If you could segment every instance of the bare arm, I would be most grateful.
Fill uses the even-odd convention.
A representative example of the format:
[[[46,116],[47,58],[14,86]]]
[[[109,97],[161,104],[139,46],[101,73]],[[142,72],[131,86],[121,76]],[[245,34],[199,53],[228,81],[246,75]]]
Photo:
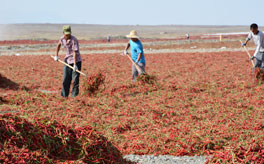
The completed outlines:
[[[248,41],[249,42],[248,38],[244,44],[247,45]]]
[[[130,47],[130,43],[128,42],[126,46],[125,51],[127,51]]]
[[[139,53],[138,57],[136,62],[139,62],[140,58],[141,60],[142,53]]]
[[[61,46],[61,44],[62,43],[58,42],[56,52],[56,56],[58,56]]]
[[[76,64],[77,58],[76,51],[73,51],[74,64],[75,66]]]

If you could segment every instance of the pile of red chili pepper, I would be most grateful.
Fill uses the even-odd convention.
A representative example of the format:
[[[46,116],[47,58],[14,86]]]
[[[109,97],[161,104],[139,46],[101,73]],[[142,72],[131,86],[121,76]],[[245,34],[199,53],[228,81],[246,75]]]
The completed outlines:
[[[263,81],[264,79],[264,71],[263,70],[259,68],[255,68],[255,77],[257,81]]]
[[[227,150],[224,150],[214,154],[212,158],[208,161],[206,163],[249,163],[264,163],[264,148],[262,144],[257,141],[251,141],[253,142],[249,145],[245,146],[239,146],[231,148]]]
[[[92,128],[87,126],[88,127],[74,128],[68,127],[56,121],[51,121],[47,119],[41,119],[37,120],[32,123],[23,118],[22,118],[17,115],[6,114],[4,115],[0,115],[0,163],[53,163],[69,161],[77,161],[81,163],[126,163],[118,149]]]
[[[96,91],[97,93],[99,89],[104,83],[105,79],[105,75],[101,72],[99,72],[101,71],[97,72],[93,74],[88,77],[85,84],[84,83],[84,87],[85,95],[91,96],[96,94]]]

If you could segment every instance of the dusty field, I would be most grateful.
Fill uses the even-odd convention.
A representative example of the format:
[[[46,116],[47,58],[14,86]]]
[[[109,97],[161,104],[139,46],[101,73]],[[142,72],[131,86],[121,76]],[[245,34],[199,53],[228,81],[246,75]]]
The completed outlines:
[[[223,36],[221,43],[218,37],[196,35],[187,40],[181,37],[174,39],[142,39],[143,44],[145,52],[154,54],[165,53],[181,53],[185,52],[189,53],[194,52],[213,52],[236,51],[241,51],[241,45],[239,40],[244,40],[246,36],[244,35],[227,36]],[[40,41],[28,40],[18,40],[14,41],[0,41],[0,55],[53,55],[55,52],[57,40]],[[109,43],[106,42],[106,40],[98,39],[100,40],[80,40],[80,44],[81,54],[87,55],[94,54],[119,54],[123,50],[125,46],[128,41],[127,39],[114,39]],[[254,49],[253,43],[251,41],[248,46],[250,50]],[[63,49],[62,50],[62,54],[64,54]]]
[[[185,37],[185,33],[189,33],[191,37],[193,35],[210,34],[215,33],[238,32],[245,32],[249,30],[247,26],[180,26],[176,25],[158,26],[123,26],[101,25],[86,25],[74,24],[70,26],[72,26],[73,34],[80,39],[88,40],[91,39],[105,39],[109,35],[115,38],[122,38],[129,33],[133,29],[137,30],[140,36],[144,38],[170,38]],[[15,40],[19,39],[42,40],[57,40],[61,36],[62,32],[61,30],[63,25],[45,24],[16,24],[12,25],[0,25],[0,40]]]

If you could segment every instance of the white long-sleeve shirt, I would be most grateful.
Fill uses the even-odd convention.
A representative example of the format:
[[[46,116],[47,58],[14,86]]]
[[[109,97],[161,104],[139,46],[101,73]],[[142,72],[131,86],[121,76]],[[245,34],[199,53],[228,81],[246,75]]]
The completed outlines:
[[[262,60],[262,56],[264,52],[264,35],[262,31],[259,31],[258,34],[255,35],[253,32],[250,32],[247,38],[247,40],[251,40],[253,37],[254,42],[256,46],[256,50],[254,54],[254,55],[257,59]]]

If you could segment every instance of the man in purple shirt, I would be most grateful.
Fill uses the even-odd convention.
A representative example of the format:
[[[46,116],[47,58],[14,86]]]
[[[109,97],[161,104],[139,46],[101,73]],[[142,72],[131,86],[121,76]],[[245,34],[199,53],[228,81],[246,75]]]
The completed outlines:
[[[74,69],[69,68],[68,66],[64,66],[63,77],[63,85],[61,93],[61,96],[66,97],[68,97],[71,83],[72,80],[73,82],[73,86],[71,95],[73,96],[71,97],[76,97],[79,93],[79,80],[80,74],[75,70],[81,70],[82,61],[81,56],[79,50],[79,43],[76,37],[72,36],[71,33],[71,27],[67,25],[68,26],[63,26],[63,32],[64,36],[62,36],[57,45],[56,55],[54,58],[55,61],[58,61],[58,55],[62,44],[64,46],[66,53],[66,57],[65,55],[64,61],[70,65],[73,66]]]

